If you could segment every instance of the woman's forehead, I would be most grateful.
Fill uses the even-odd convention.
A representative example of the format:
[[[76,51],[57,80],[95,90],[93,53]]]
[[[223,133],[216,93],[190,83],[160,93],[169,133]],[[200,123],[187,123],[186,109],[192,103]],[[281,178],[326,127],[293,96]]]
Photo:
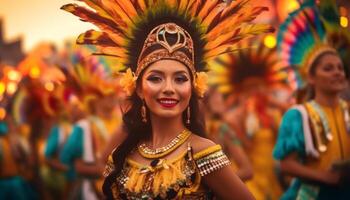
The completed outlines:
[[[160,60],[153,63],[145,69],[145,73],[149,73],[153,72],[166,74],[181,73],[188,73],[189,75],[189,69],[182,63],[176,60],[164,59],[165,60]]]

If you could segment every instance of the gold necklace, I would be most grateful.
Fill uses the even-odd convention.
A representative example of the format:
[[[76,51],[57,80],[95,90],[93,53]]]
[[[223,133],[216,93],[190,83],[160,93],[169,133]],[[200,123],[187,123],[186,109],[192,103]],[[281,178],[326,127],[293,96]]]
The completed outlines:
[[[173,139],[170,143],[165,146],[159,148],[153,149],[147,147],[145,143],[140,144],[138,147],[138,151],[143,157],[148,158],[154,159],[155,158],[159,158],[164,156],[170,153],[186,141],[191,134],[192,133],[188,130],[186,129],[183,131]]]

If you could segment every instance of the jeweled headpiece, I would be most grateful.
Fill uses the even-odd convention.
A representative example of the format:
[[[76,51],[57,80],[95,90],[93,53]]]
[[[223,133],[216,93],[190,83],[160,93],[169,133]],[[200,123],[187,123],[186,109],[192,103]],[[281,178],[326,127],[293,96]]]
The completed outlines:
[[[292,68],[295,72],[291,80],[293,83],[296,79],[297,88],[304,88],[306,77],[309,72],[310,68],[316,59],[322,54],[326,52],[337,52],[345,62],[349,59],[345,59],[350,55],[350,32],[341,27],[339,21],[339,15],[334,1],[330,0],[322,0],[319,8],[314,1],[307,1],[301,5],[299,9],[290,14],[286,21],[280,26],[278,37],[278,51],[284,65]]]
[[[137,78],[147,66],[160,59],[173,59],[183,63],[190,69],[193,79],[195,88],[199,96],[203,96],[206,89],[206,63],[218,55],[237,50],[236,44],[249,37],[273,30],[270,25],[256,24],[251,23],[259,14],[268,8],[250,5],[252,0],[238,0],[228,4],[218,0],[205,1],[201,0],[177,0],[173,1],[161,0],[127,0],[121,1],[81,0],[93,10],[74,4],[68,4],[61,8],[78,16],[84,21],[90,22],[98,27],[101,31],[90,30],[80,35],[76,42],[80,44],[92,44],[98,46],[101,51],[95,54],[113,56],[123,65],[126,72],[120,82],[130,96],[135,88]]]
[[[173,23],[166,23],[158,26],[151,31],[147,37],[138,60],[138,63],[135,75],[138,76],[143,69],[152,63],[162,58],[165,59],[173,59],[178,61],[186,65],[190,70],[193,76],[195,74],[194,61],[194,57],[193,42],[189,33],[185,30],[177,25]]]

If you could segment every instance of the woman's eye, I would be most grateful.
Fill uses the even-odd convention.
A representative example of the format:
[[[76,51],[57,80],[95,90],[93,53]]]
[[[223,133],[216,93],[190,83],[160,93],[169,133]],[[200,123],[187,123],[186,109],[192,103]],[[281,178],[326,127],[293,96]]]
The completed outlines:
[[[328,65],[327,65],[323,67],[323,70],[326,71],[331,71],[332,70],[332,66]]]
[[[188,78],[185,76],[179,76],[175,78],[175,81],[178,82],[182,83],[188,81]]]
[[[150,76],[146,79],[149,81],[154,82],[160,82],[162,80],[161,77],[157,76]]]

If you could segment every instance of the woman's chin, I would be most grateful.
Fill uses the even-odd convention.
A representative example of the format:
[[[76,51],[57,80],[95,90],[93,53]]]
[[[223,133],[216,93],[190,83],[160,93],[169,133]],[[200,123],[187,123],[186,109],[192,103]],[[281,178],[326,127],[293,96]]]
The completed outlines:
[[[163,119],[163,118],[165,119],[172,120],[170,119],[175,119],[182,116],[182,113],[177,112],[171,110],[165,111],[164,111],[156,113],[153,114],[158,118]]]

